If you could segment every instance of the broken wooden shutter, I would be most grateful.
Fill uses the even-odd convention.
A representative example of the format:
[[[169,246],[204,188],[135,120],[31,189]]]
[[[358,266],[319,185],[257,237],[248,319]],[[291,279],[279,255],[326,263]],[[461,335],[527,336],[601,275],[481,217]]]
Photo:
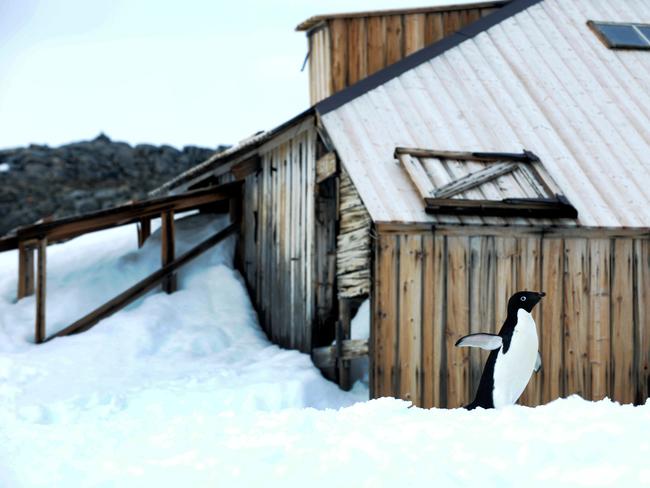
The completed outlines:
[[[542,176],[535,166],[542,163],[530,150],[519,153],[492,153],[437,151],[426,149],[397,147],[394,155],[400,162],[424,201],[427,213],[514,216],[537,218],[577,218],[577,211],[564,196],[551,190],[557,184]]]

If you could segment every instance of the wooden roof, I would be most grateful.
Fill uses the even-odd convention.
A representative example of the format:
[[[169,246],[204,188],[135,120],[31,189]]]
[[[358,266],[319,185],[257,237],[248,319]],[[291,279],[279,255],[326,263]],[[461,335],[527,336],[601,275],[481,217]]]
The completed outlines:
[[[340,18],[353,18],[383,16],[413,14],[431,13],[436,12],[445,12],[459,10],[464,10],[470,8],[484,8],[497,7],[508,3],[512,0],[496,0],[494,1],[487,1],[474,3],[456,4],[427,7],[364,11],[348,13],[336,13],[319,15],[313,16],[300,23],[296,28],[296,31],[308,31],[325,21]]]

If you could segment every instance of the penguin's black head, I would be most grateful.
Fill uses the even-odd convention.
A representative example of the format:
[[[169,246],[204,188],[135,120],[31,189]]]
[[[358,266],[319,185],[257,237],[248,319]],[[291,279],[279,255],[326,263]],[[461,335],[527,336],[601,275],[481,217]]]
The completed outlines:
[[[530,313],[536,304],[545,296],[545,292],[520,291],[511,296],[508,303],[508,312],[516,314],[516,313],[520,308]]]

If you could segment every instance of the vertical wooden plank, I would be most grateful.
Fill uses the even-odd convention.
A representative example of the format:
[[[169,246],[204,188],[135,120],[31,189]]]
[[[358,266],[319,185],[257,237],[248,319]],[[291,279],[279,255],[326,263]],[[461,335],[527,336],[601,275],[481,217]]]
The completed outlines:
[[[308,53],[309,77],[309,88],[310,104],[313,105],[317,102],[318,97],[317,92],[318,94],[318,79],[321,74],[318,66],[319,60],[318,43],[316,39],[318,32],[309,36],[308,37],[308,41],[309,49]]]
[[[304,326],[297,314],[298,309],[296,305],[297,297],[297,275],[299,267],[303,265],[299,255],[299,244],[302,236],[300,235],[302,228],[299,224],[297,217],[300,198],[300,192],[298,175],[300,171],[300,159],[299,155],[300,147],[300,139],[296,138],[292,142],[288,169],[289,173],[289,183],[288,202],[289,208],[288,217],[289,235],[288,268],[286,272],[289,287],[288,294],[288,316],[295,329],[301,330]]]
[[[469,304],[470,316],[469,333],[483,332],[492,333],[494,329],[494,281],[495,277],[493,264],[494,258],[493,238],[486,236],[472,236],[470,242],[469,288],[470,286]],[[490,352],[475,348],[469,348],[470,366],[470,382],[469,391],[473,395],[478,387],[484,364]],[[493,244],[490,250],[490,243]]]
[[[175,212],[172,210],[161,213],[161,261],[163,267],[171,263],[175,258],[174,213]],[[176,291],[177,283],[176,274],[172,273],[164,278],[162,285],[163,290],[169,294]]]
[[[518,286],[519,290],[542,291],[542,287],[541,266],[541,239],[536,237],[523,237],[519,239],[519,270]],[[542,377],[539,372],[533,374],[529,382],[518,403],[523,405],[534,406],[541,404],[542,382]],[[544,338],[544,332],[541,326],[541,315],[542,305],[540,304],[533,309],[532,315],[537,325],[537,331],[540,344],[539,349],[541,351]]]
[[[589,337],[589,363],[591,371],[591,390],[589,398],[594,400],[601,399],[609,394],[610,360],[610,292],[610,241],[606,239],[590,239],[590,292],[589,301],[590,315],[589,320],[591,333]]]
[[[564,341],[564,355],[566,395],[578,394],[585,398],[590,398],[590,386],[589,382],[590,368],[587,360],[589,345],[589,299],[588,295],[589,285],[589,265],[588,240],[583,238],[569,238],[565,240],[564,287],[564,314],[565,318]]]
[[[422,345],[421,338],[422,316],[422,236],[418,234],[404,234],[401,238],[399,258],[400,259],[399,288],[398,298],[399,302],[398,342],[399,346],[399,395],[402,399],[412,401],[414,405],[421,405],[422,392],[420,385],[420,377],[422,365]]]
[[[564,391],[563,358],[564,344],[563,307],[564,295],[563,291],[564,273],[564,243],[562,239],[550,238],[544,238],[542,242],[542,291],[546,291],[546,296],[541,300],[542,318],[541,326],[542,340],[541,344],[542,366],[541,372],[543,384],[542,403],[549,402],[560,397]]]
[[[323,44],[321,48],[322,56],[322,62],[324,66],[323,71],[323,76],[321,77],[323,85],[321,86],[322,91],[318,96],[318,101],[328,97],[332,94],[331,50],[331,34],[329,29],[324,29],[322,32],[323,40]]]
[[[258,234],[259,236],[256,249],[258,258],[258,306],[263,328],[268,335],[271,336],[268,326],[266,297],[267,261],[268,244],[267,237],[268,230],[267,211],[268,207],[267,202],[269,191],[269,184],[268,182],[270,170],[269,165],[268,154],[261,155],[261,172],[259,176],[260,186],[258,194],[258,206],[259,210],[258,219]]]
[[[348,84],[352,85],[367,76],[367,45],[366,18],[350,18],[348,21]]]
[[[434,237],[432,233],[422,235],[422,281],[421,286],[422,314],[421,340],[422,342],[422,356],[421,363],[422,367],[421,382],[421,406],[425,408],[430,408],[434,406],[434,388],[438,387],[439,380],[433,376],[434,366],[434,361],[440,359],[434,357],[434,306],[435,301],[434,282],[435,278],[434,271]]]
[[[337,92],[348,86],[347,69],[348,64],[347,57],[347,27],[345,19],[340,18],[329,20],[329,26],[331,41],[331,72],[333,93]]]
[[[633,246],[633,240],[629,238],[615,238],[614,243],[612,266],[611,335],[611,356],[612,362],[610,379],[611,383],[610,389],[613,399],[621,403],[633,403],[635,394],[634,349],[634,312],[633,297],[634,293]]]
[[[471,10],[467,10],[467,14],[466,21],[467,24],[470,24],[480,19],[481,18],[481,14],[480,9],[469,9]]]
[[[403,58],[403,38],[402,15],[392,15],[386,18],[386,66],[390,65]]]
[[[368,57],[367,64],[368,76],[386,66],[386,17],[382,16],[374,16],[368,18],[367,28],[368,30],[368,48],[367,53]]]
[[[375,309],[375,324],[373,348],[374,364],[373,374],[374,380],[374,397],[391,396],[397,394],[394,387],[397,334],[397,282],[394,277],[399,276],[398,256],[399,250],[399,244],[397,236],[390,234],[379,234],[376,245],[377,251],[375,266],[376,271],[377,303]]]
[[[34,250],[31,244],[21,241],[18,248],[18,283],[17,298],[20,299],[34,294]]]
[[[267,171],[267,185],[265,193],[266,199],[265,205],[266,211],[266,239],[264,257],[265,266],[264,283],[265,319],[268,334],[270,335],[272,341],[277,343],[278,340],[277,331],[273,326],[272,319],[273,305],[271,297],[273,280],[273,254],[275,246],[274,239],[274,224],[273,220],[276,212],[273,206],[275,187],[274,183],[276,171],[275,170],[275,156],[273,151],[269,151],[267,156],[268,160]]]
[[[337,349],[341,348],[340,342],[350,339],[351,326],[350,307],[350,300],[345,298],[339,300],[339,320],[337,326],[336,340],[337,342]],[[346,391],[350,389],[350,361],[338,359],[338,366],[339,384],[340,388]]]
[[[433,398],[434,406],[447,407],[448,403],[447,388],[447,373],[448,375],[446,330],[447,312],[447,241],[445,236],[434,235],[434,260],[433,267],[434,283],[434,309],[433,318],[434,322],[433,331],[433,341],[434,367],[432,375],[434,381]]]
[[[445,37],[459,30],[461,26],[460,12],[456,11],[443,12],[443,33]]]
[[[151,233],[151,220],[148,218],[143,218],[139,220],[137,231],[138,229],[138,248],[141,248],[150,235]]]
[[[404,16],[404,55],[406,56],[415,52],[423,48],[425,44],[425,21],[426,19],[425,14],[408,14]]]
[[[442,13],[434,12],[426,15],[425,30],[425,45],[431,44],[438,41],[442,39],[444,34],[443,21],[443,17]]]
[[[281,320],[279,307],[281,298],[280,293],[280,277],[279,273],[281,228],[280,223],[280,212],[282,185],[281,177],[282,165],[282,144],[273,150],[273,155],[274,159],[273,184],[274,191],[272,197],[272,230],[273,234],[272,239],[272,254],[271,265],[272,269],[270,286],[271,298],[270,304],[271,310],[271,321],[272,327],[276,333],[277,340],[279,344],[285,347],[287,346],[286,326]]]
[[[290,155],[291,142],[288,142],[282,146],[281,160],[278,175],[281,190],[280,191],[278,204],[280,209],[278,232],[279,230],[278,280],[275,285],[278,289],[278,319],[283,326],[285,333],[285,347],[297,348],[297,333],[293,321],[287,313],[287,308],[290,307],[290,281],[287,273],[290,268],[290,258],[288,250],[288,243],[290,226],[288,222],[289,209],[288,208],[288,202],[290,190],[289,185],[289,168],[288,159]]]
[[[299,143],[298,152],[299,165],[300,169],[299,182],[300,188],[298,192],[300,200],[300,213],[298,219],[298,224],[301,236],[299,254],[300,252],[300,266],[297,272],[297,277],[299,285],[298,289],[297,308],[296,318],[304,323],[308,314],[307,295],[308,285],[308,270],[309,262],[307,237],[307,224],[308,226],[307,213],[309,176],[308,161],[308,153],[306,143],[301,140]]]
[[[445,237],[432,234],[423,235],[422,240],[423,251],[422,274],[422,357],[422,406],[426,408],[446,406],[446,371],[446,350],[447,344],[445,334],[446,301],[445,297],[446,283],[446,264]]]
[[[245,230],[241,224],[243,219],[242,210],[243,210],[242,201],[243,192],[237,196],[229,199],[229,214],[230,222],[236,222],[240,224],[240,236]],[[242,273],[244,273],[244,264],[242,258],[244,254],[243,247],[244,243],[244,239],[240,238],[237,238],[235,246],[235,251],[233,259],[234,267]]]
[[[635,291],[636,325],[636,351],[637,363],[636,396],[635,403],[644,404],[650,395],[650,241],[646,239],[635,241],[635,270],[636,282]]]
[[[447,237],[447,311],[446,344],[448,357],[447,364],[449,370],[447,376],[447,407],[452,408],[460,407],[470,402],[469,379],[469,351],[465,348],[454,347],[455,342],[469,332],[469,237]]]
[[[38,345],[46,339],[46,266],[47,238],[38,240],[37,247],[37,272],[36,295],[35,337],[35,341]]]
[[[495,330],[498,332],[502,326],[507,316],[507,306],[509,298],[517,291],[517,260],[518,254],[517,241],[515,238],[503,237],[495,237],[496,264],[496,275],[495,304],[496,325]]]
[[[315,203],[316,153],[316,144],[315,129],[312,129],[305,133],[304,143],[306,147],[308,173],[307,176],[307,191],[308,189],[306,212],[306,226],[305,230],[308,253],[306,259],[307,276],[306,283],[307,291],[306,296],[307,312],[304,329],[305,333],[304,341],[303,352],[307,352],[311,350],[311,338],[312,324],[315,316],[314,307],[314,278],[315,274],[314,265],[315,239],[314,241],[315,219],[315,213],[314,209]]]

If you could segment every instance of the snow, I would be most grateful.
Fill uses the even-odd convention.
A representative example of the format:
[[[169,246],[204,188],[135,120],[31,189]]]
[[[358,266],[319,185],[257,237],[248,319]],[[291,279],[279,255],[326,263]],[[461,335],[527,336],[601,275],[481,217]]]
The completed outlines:
[[[370,300],[366,299],[360,306],[351,322],[350,339],[369,339],[370,325]],[[360,382],[360,384],[367,389],[369,380],[368,370],[369,364],[367,357],[351,359],[350,370],[350,376],[352,383]]]
[[[0,163],[0,172],[8,172],[10,169],[10,165],[7,163]]]
[[[387,398],[369,401],[363,380],[348,394],[322,378],[306,355],[271,345],[261,330],[239,274],[231,268],[234,242],[234,237],[197,259],[179,274],[179,291],[170,295],[155,291],[84,333],[37,346],[33,344],[33,297],[15,303],[17,255],[13,252],[0,254],[0,487],[64,486],[404,486],[425,485],[460,486],[634,486],[650,483],[650,402],[641,407],[621,406],[608,400],[590,403],[574,396],[535,409],[518,406],[476,411],[411,408],[408,402]],[[159,236],[155,232],[142,249],[136,249],[136,230],[129,226],[86,236],[48,248],[48,335],[59,329],[159,267]],[[224,221],[197,214],[178,222],[178,254],[225,225]],[[362,305],[352,323],[352,338],[367,337],[370,313],[368,303]]]

